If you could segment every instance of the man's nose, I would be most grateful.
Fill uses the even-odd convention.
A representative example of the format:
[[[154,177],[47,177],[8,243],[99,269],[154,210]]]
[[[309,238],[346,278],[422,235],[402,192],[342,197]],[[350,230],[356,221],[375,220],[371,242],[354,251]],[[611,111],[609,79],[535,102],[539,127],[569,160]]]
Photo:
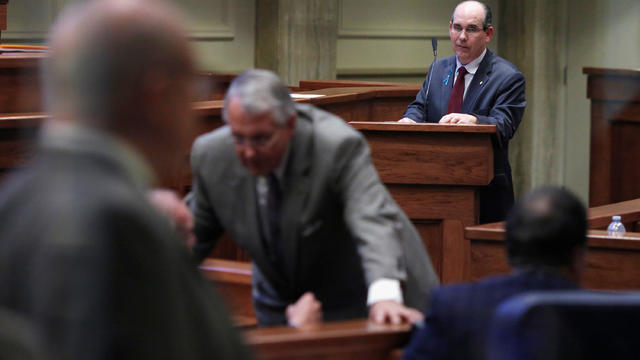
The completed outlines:
[[[256,152],[254,148],[251,146],[244,146],[242,150],[243,152],[243,156],[248,159],[254,158],[256,156]]]

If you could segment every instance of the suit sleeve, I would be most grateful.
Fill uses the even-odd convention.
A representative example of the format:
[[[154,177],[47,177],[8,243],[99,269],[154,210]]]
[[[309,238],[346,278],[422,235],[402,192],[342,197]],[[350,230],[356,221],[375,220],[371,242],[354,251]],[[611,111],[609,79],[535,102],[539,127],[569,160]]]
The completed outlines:
[[[446,323],[440,313],[440,291],[434,290],[431,295],[428,311],[423,324],[416,329],[412,336],[408,345],[403,351],[403,360],[424,359],[444,359],[449,352],[451,344],[446,333]]]
[[[199,262],[203,261],[211,252],[224,231],[215,210],[210,202],[210,198],[205,186],[206,181],[202,173],[203,172],[204,154],[197,140],[192,149],[191,163],[193,176],[193,184],[192,191],[186,196],[185,200],[193,215],[194,221],[194,231],[197,241],[193,249],[195,259]]]
[[[416,98],[408,107],[403,116],[403,117],[407,117],[417,122],[426,122],[425,112],[426,96],[427,89],[428,85],[429,78],[428,74],[422,85],[421,90],[417,93]],[[428,71],[431,72],[433,68],[433,63]]]
[[[525,97],[525,80],[523,74],[516,71],[503,79],[498,88],[496,99],[493,105],[486,114],[470,113],[478,118],[478,124],[492,124],[497,126],[502,142],[509,141],[513,136],[522,118],[526,104]]]
[[[342,142],[337,153],[340,158],[336,160],[336,172],[335,177],[339,194],[344,205],[344,219],[355,241],[362,261],[367,286],[377,279],[384,278],[397,279],[403,282],[406,278],[406,272],[402,254],[402,247],[400,233],[401,224],[399,214],[399,209],[382,183],[370,159],[370,154],[368,146],[360,134],[349,136],[347,140]]]

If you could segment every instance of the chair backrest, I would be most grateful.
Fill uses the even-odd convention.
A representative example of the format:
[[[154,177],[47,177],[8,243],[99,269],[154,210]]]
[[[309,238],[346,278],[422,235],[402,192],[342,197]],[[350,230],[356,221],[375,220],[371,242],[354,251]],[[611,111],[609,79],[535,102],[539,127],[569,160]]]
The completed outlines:
[[[488,348],[488,359],[495,360],[564,359],[640,359],[640,292],[611,293],[577,290],[570,291],[536,292],[525,293],[506,300],[496,310],[491,326]]]

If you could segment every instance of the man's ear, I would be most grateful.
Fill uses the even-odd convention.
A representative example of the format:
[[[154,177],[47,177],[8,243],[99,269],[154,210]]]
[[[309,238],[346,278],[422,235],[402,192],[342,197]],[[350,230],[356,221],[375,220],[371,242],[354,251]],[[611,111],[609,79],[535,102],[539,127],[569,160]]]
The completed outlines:
[[[488,44],[491,40],[494,34],[494,30],[493,26],[489,26],[486,31],[487,36],[486,39],[486,43]]]

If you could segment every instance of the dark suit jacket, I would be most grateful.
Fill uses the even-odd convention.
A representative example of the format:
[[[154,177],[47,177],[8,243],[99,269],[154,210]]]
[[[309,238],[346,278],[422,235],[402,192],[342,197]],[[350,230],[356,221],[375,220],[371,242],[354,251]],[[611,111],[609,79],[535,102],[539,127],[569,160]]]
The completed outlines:
[[[508,159],[508,143],[515,133],[522,118],[526,104],[525,97],[525,79],[515,66],[487,49],[486,53],[470,84],[463,102],[461,112],[477,116],[479,124],[492,124],[497,126],[499,136],[493,140],[494,156],[494,177],[490,185],[480,192],[480,223],[503,221],[507,212],[513,204],[514,200],[511,168]],[[410,104],[404,116],[419,122],[427,122],[436,123],[445,115],[450,94],[454,83],[456,64],[456,56],[436,60],[430,69],[431,83],[427,100],[425,96],[429,74],[425,80],[414,102]],[[425,102],[427,107],[425,112]]]
[[[210,284],[201,278],[189,254],[166,220],[153,209],[146,199],[143,163],[114,139],[89,131],[72,128],[44,138],[40,154],[33,164],[5,182],[0,194],[0,287],[0,304],[27,317],[40,327],[51,359],[170,359],[247,358],[246,350],[241,345],[221,303],[211,292]]]
[[[240,246],[247,250],[253,262],[253,292],[256,314],[261,324],[276,324],[285,322],[284,310],[287,305],[294,302],[306,291],[312,291],[322,303],[325,320],[343,319],[367,316],[366,302],[368,285],[380,278],[400,279],[405,284],[405,304],[420,309],[419,301],[426,298],[430,288],[437,284],[437,278],[420,237],[413,226],[388,193],[371,162],[368,146],[362,135],[336,116],[308,105],[297,104],[298,114],[296,128],[289,147],[288,157],[281,182],[283,190],[281,225],[284,264],[272,264],[261,239],[256,198],[256,179],[247,172],[236,155],[229,127],[224,127],[198,138],[192,149],[192,171],[195,177],[191,203],[198,243],[194,251],[199,258],[207,257],[224,230]]]
[[[528,291],[574,289],[578,286],[561,275],[548,271],[540,271],[526,270],[503,276],[491,277],[476,283],[446,286],[432,291],[429,309],[424,325],[413,336],[410,343],[404,351],[403,359],[485,359],[487,335],[494,310],[504,300],[514,295]]]

